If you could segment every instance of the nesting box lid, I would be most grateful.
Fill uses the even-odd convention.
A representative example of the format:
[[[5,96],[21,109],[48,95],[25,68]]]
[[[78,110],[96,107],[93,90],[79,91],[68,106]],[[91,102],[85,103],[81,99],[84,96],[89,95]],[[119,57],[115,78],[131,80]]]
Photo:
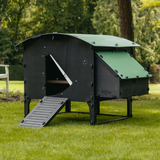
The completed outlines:
[[[151,77],[152,75],[147,72],[130,54],[124,51],[118,51],[114,52],[106,51],[102,51],[97,53],[100,57],[121,79],[125,79],[142,78]]]

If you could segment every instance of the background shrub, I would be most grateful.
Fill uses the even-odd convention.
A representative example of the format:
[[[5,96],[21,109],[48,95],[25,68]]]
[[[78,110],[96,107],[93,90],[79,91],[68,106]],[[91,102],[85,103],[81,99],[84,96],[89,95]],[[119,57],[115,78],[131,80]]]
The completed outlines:
[[[23,80],[24,78],[24,70],[23,66],[19,65],[9,65],[9,79],[12,80]],[[5,72],[5,68],[4,67],[0,67],[0,74],[6,73]]]

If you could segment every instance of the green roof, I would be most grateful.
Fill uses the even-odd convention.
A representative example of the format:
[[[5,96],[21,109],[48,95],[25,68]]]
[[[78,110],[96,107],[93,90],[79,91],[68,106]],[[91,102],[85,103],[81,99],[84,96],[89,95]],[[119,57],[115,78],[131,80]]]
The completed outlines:
[[[142,78],[151,77],[152,75],[147,72],[134,58],[130,56],[130,54],[124,51],[122,51],[112,52],[102,51],[97,53],[101,58],[121,79],[127,79],[138,78]]]
[[[29,40],[30,40],[41,37],[42,36],[47,36],[60,35],[71,36],[86,42],[87,43],[91,44],[92,46],[99,47],[117,47],[115,48],[122,47],[137,47],[141,46],[131,41],[124,38],[108,35],[103,35],[87,34],[80,34],[60,33],[52,32],[54,33],[50,33],[38,35],[25,40],[19,43],[16,43],[15,46],[16,47],[21,44]]]
[[[129,40],[119,37],[107,35],[102,35],[86,34],[65,34],[68,35],[75,37],[84,41],[94,46],[101,47],[138,47],[141,46]]]

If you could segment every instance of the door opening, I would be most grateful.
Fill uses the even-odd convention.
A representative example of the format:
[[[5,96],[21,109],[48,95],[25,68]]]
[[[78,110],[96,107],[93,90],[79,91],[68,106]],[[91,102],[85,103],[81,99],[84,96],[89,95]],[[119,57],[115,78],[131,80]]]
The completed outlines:
[[[72,82],[65,72],[63,70],[56,60],[54,58],[52,55],[48,55],[47,57],[46,55],[46,94],[47,96],[52,95],[54,95],[60,93],[65,90],[71,85],[72,85]]]

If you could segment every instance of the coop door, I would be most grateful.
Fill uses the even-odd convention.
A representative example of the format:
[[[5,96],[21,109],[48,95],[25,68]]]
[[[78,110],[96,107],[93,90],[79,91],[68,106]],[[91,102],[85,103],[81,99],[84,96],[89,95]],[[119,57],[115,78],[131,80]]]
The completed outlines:
[[[47,57],[46,55],[46,95],[54,95],[62,92],[68,88],[68,87],[72,85],[72,81],[71,80],[67,75],[60,65],[55,59],[52,55],[48,55]]]

